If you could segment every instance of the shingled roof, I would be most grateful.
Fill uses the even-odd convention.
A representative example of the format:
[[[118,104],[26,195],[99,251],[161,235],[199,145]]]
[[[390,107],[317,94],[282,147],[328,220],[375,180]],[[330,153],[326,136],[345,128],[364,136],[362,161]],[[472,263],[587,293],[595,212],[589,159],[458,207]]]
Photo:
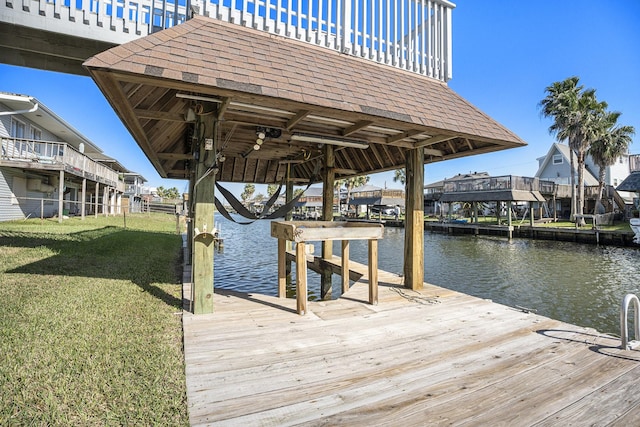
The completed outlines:
[[[189,178],[193,124],[186,121],[188,108],[205,111],[213,106],[222,113],[218,147],[226,159],[219,172],[219,181],[267,183],[279,182],[288,164],[294,166],[293,175],[301,179],[310,178],[322,156],[317,144],[291,140],[292,134],[300,132],[317,135],[346,138],[368,143],[368,149],[341,147],[335,152],[337,177],[395,169],[404,166],[406,150],[423,147],[427,163],[526,145],[521,139],[458,95],[445,84],[433,79],[305,43],[205,17],[196,17],[183,24],[113,48],[88,60],[83,64],[162,177]],[[279,129],[280,136],[267,139],[260,150],[253,150],[257,127]]]

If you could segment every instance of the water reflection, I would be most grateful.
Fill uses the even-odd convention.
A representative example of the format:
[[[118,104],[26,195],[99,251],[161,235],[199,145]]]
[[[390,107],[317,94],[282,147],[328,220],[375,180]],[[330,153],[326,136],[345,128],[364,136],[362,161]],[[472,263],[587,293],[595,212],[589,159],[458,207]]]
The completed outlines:
[[[425,281],[437,285],[511,306],[519,306],[537,310],[539,314],[575,324],[595,328],[602,332],[619,333],[619,304],[627,292],[638,292],[640,281],[640,251],[633,248],[608,247],[559,242],[516,239],[509,242],[505,238],[482,236],[452,236],[426,232],[425,237]],[[216,221],[221,224],[225,245],[224,253],[215,255],[215,287],[273,295],[277,295],[277,241],[270,236],[270,222],[260,221],[248,226],[240,226],[218,217]],[[379,268],[401,275],[402,269],[404,229],[386,228],[384,239],[379,242]],[[367,245],[365,241],[352,241],[350,246],[351,260],[366,263]],[[309,299],[315,299],[319,293],[320,276],[309,270]],[[340,279],[334,275],[333,296],[340,296]],[[334,253],[340,254],[339,242],[334,243]],[[315,253],[320,254],[320,244],[314,244]],[[293,289],[288,289],[288,295],[293,296]]]

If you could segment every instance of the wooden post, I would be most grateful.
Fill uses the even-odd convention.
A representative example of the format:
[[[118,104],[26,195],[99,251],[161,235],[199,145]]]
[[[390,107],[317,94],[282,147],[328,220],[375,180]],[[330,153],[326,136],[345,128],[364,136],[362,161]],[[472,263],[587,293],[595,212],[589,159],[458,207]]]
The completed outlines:
[[[81,219],[83,220],[85,219],[86,201],[86,178],[83,178],[82,183],[82,190],[81,213]]]
[[[193,264],[193,247],[194,227],[195,205],[194,197],[195,177],[195,170],[192,170],[189,176],[189,186],[187,228],[187,236],[186,249],[187,253],[185,258],[188,266]],[[141,210],[142,208],[142,201],[141,203]]]
[[[534,217],[533,206],[533,202],[530,201],[529,203],[530,221],[530,226],[533,227],[534,225]]]
[[[507,215],[508,233],[508,237],[510,241],[512,238],[512,201],[508,201],[507,204],[507,210],[508,210]]]
[[[476,224],[478,224],[478,203],[479,202],[475,201],[473,203],[473,207],[474,221],[472,221]]]
[[[196,168],[195,182],[199,183],[194,188],[195,195],[194,200],[195,205],[194,228],[195,233],[193,244],[193,299],[194,314],[204,314],[213,312],[214,275],[213,271],[214,253],[214,237],[212,233],[214,226],[214,202],[215,174],[207,171],[213,164],[205,164],[205,160],[216,158],[212,150],[211,155],[207,156],[205,139],[216,138],[217,120],[212,123],[204,123],[204,137],[200,145],[200,156]]]
[[[335,164],[334,147],[326,143],[323,148],[324,157],[323,180],[323,194],[322,217],[322,221],[333,221],[333,212],[334,190],[335,173],[334,168]],[[321,294],[320,296],[322,300],[327,300],[331,299],[332,293],[332,274],[330,269],[324,267],[321,277]],[[333,255],[332,247],[333,241],[322,241],[322,256],[323,260],[331,260]]]
[[[350,282],[349,281],[349,240],[342,240],[342,252],[341,254],[342,258],[341,262],[342,272],[342,294],[346,293],[349,289]]]
[[[287,167],[286,185],[285,190],[285,203],[289,203],[293,198],[293,183],[291,175],[291,164],[288,164]],[[288,258],[285,262],[286,282],[286,288],[291,288],[292,278],[292,263]],[[293,215],[292,210],[285,215],[285,220],[290,221],[293,219]],[[291,241],[286,241],[286,251],[293,249]]]
[[[98,209],[99,191],[99,182],[96,182],[95,190],[95,194],[94,213],[94,217],[97,218],[98,216]]]
[[[378,305],[378,240],[372,239],[368,241],[368,257],[369,289],[369,303],[373,305]]]
[[[304,242],[298,242],[296,245],[296,288],[297,310],[298,314],[307,314],[307,277],[306,254],[306,246]]]
[[[407,151],[406,166],[406,202],[404,264],[404,277],[405,287],[415,290],[422,289],[424,280],[424,168],[424,152],[422,148]]]
[[[286,250],[287,242],[285,239],[279,238],[278,241],[278,298],[286,298],[286,281],[287,277],[286,266]]]
[[[64,185],[64,170],[60,170],[59,175],[59,181],[58,190],[59,194],[58,201],[58,221],[60,224],[63,220],[63,207]]]

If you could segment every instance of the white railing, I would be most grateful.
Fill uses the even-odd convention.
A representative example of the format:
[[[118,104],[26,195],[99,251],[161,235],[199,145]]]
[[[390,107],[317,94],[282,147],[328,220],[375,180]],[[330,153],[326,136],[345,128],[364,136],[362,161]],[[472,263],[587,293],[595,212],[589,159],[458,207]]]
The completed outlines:
[[[66,169],[72,169],[78,175],[114,187],[120,191],[124,191],[124,183],[119,180],[118,173],[110,168],[93,160],[66,143],[41,141],[2,137],[0,148],[0,159],[31,162],[43,165],[51,165],[51,169],[57,169],[60,165]]]
[[[452,77],[451,12],[455,5],[446,0],[185,0],[0,0],[0,21],[114,43],[122,43],[183,22],[194,14],[198,14],[318,45],[347,54],[414,72],[446,82]]]

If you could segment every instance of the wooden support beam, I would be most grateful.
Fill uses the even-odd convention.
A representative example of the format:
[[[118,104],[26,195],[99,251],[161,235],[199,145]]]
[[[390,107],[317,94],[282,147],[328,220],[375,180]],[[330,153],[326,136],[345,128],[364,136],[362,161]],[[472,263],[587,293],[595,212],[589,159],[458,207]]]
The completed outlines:
[[[373,121],[362,120],[343,130],[342,132],[342,136],[348,136],[373,124]]]
[[[427,148],[423,148],[423,150],[424,154],[428,156],[443,157],[444,153],[440,150],[433,149]]]
[[[457,151],[453,144],[452,144],[451,140],[448,140],[446,141],[453,154],[457,153]]]
[[[134,112],[137,117],[141,119],[146,119],[166,121],[179,122],[185,122],[186,120],[184,114],[167,112],[161,111],[150,110],[138,109],[134,109]]]
[[[447,135],[437,135],[432,137],[431,137],[415,143],[414,146],[416,148],[422,147],[426,147],[437,144],[438,143],[448,141],[457,138],[457,136]]]
[[[158,153],[155,155],[159,158],[157,159],[166,160],[188,160],[193,159],[193,154],[191,153]]]
[[[425,133],[425,131],[421,130],[417,130],[413,129],[415,130],[406,131],[396,135],[388,137],[386,141],[389,145],[390,144],[401,141],[401,140]],[[413,144],[409,144],[412,146],[413,148]]]
[[[334,169],[335,165],[335,160],[334,147],[329,144],[325,144],[323,148],[324,160],[324,167],[322,172],[323,176],[323,194],[322,217],[322,221],[333,221],[333,211],[334,191],[335,173]],[[332,283],[332,274],[330,270],[326,270],[321,277],[321,294],[320,296],[322,300],[331,299]],[[332,246],[332,241],[322,241],[322,258],[325,260],[331,260],[333,255]]]
[[[419,148],[407,152],[406,169],[406,199],[405,204],[406,208],[405,225],[404,270],[404,277],[405,287],[415,290],[422,289],[424,280],[424,170],[424,154],[423,149]]]
[[[285,128],[287,131],[291,131],[297,124],[310,114],[310,111],[306,110],[301,110],[293,117],[286,123]]]
[[[208,156],[204,156],[204,139],[209,138],[216,138],[218,122],[216,120],[213,124],[205,125],[205,137],[202,142],[200,160],[197,165],[195,181],[197,184],[194,188],[195,215],[194,222],[193,251],[193,314],[205,314],[213,312],[214,274],[213,270],[214,254],[214,240],[212,232],[214,227],[214,206],[215,174],[205,174],[210,165],[203,163]]]
[[[336,168],[333,169],[334,173],[334,174],[349,175],[353,175],[357,173],[358,173],[358,171],[354,169]]]
[[[64,190],[64,170],[60,170],[59,172],[58,193],[58,222],[62,224],[63,218],[63,212]]]
[[[231,98],[226,97],[228,98],[223,98],[222,102],[218,108],[217,113],[217,119],[221,121],[225,113],[231,102]]]

